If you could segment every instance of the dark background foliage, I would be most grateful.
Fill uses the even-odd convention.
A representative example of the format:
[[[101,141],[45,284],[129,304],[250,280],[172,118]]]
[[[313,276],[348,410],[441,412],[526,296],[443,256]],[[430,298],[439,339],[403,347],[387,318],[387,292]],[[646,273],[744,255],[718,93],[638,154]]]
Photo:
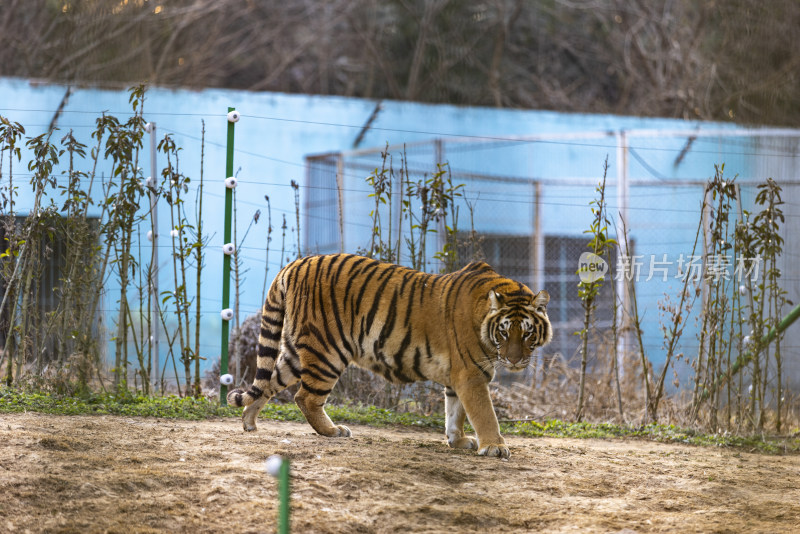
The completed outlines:
[[[144,81],[162,86],[213,87],[410,100],[426,102],[707,119],[792,126],[800,126],[800,3],[793,0],[546,0],[493,0],[464,2],[453,0],[159,0],[0,0],[0,75],[73,83],[122,85]]]

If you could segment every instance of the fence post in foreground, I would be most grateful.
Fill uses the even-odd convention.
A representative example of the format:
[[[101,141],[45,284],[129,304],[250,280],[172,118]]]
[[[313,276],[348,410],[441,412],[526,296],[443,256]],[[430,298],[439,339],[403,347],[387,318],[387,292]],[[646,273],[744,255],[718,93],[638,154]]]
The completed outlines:
[[[278,534],[289,534],[289,529],[290,493],[289,480],[290,464],[289,460],[284,458],[279,455],[271,455],[266,462],[266,471],[272,476],[278,479],[279,510],[278,511]]]

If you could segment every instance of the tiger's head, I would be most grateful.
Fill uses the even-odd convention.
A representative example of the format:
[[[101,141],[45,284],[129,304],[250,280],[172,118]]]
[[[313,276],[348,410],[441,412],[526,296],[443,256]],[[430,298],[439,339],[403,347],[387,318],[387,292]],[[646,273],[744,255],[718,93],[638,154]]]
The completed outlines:
[[[493,367],[503,366],[509,370],[515,372],[523,370],[529,365],[535,349],[549,343],[552,338],[552,329],[547,314],[547,305],[550,298],[548,292],[543,290],[534,295],[529,293],[505,295],[491,290],[488,296],[489,309],[482,323],[481,331],[482,342],[491,350],[488,354]]]

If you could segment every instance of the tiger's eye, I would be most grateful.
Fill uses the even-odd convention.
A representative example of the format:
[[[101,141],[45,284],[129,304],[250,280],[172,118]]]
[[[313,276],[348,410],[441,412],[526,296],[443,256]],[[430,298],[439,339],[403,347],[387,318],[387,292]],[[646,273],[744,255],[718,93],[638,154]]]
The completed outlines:
[[[509,336],[508,335],[507,327],[505,324],[501,324],[499,325],[498,326],[498,332],[501,337],[505,339]]]

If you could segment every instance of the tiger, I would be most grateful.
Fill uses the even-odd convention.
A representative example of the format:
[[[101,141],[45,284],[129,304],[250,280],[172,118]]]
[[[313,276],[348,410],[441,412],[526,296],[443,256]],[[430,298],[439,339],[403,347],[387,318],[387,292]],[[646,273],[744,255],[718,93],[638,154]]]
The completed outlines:
[[[508,458],[510,453],[500,432],[488,385],[500,366],[518,373],[530,364],[534,351],[552,340],[552,328],[546,311],[550,296],[544,289],[535,294],[526,285],[501,276],[485,262],[474,262],[450,274],[431,274],[362,256],[343,254],[307,256],[285,266],[274,278],[262,309],[255,378],[248,390],[232,389],[225,398],[230,406],[243,407],[242,422],[245,431],[255,431],[257,414],[274,395],[300,381],[294,400],[313,429],[322,436],[350,437],[350,428],[334,424],[323,408],[336,382],[351,363],[375,373],[394,383],[433,381],[444,386],[446,437],[450,447],[476,450],[482,456]],[[464,434],[466,416],[475,430],[476,438]]]

